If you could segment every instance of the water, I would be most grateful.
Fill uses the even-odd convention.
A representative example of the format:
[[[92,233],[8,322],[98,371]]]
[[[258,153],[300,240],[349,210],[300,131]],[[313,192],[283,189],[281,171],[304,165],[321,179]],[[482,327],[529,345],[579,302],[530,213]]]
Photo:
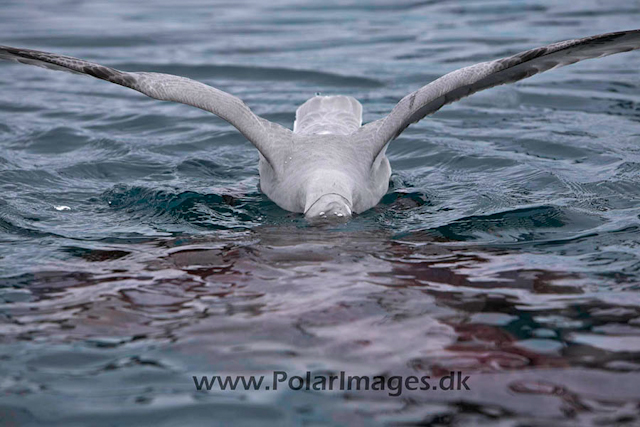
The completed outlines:
[[[582,63],[482,93],[448,107],[408,129],[387,151],[394,171],[391,187],[379,206],[336,228],[308,227],[300,215],[282,211],[258,191],[257,151],[224,121],[194,108],[150,100],[132,91],[89,78],[5,63],[0,64],[0,323],[0,419],[20,425],[217,425],[294,424],[324,425],[422,423],[429,425],[592,425],[640,423],[640,237],[640,55],[636,52]],[[129,70],[175,73],[204,81],[241,97],[261,116],[291,128],[296,107],[316,93],[353,95],[363,103],[367,122],[384,116],[402,96],[450,70],[560,40],[640,26],[640,2],[627,0],[564,2],[528,0],[325,2],[183,2],[57,1],[37,3],[7,0],[0,14],[0,39],[3,44],[54,51]],[[469,376],[470,391],[409,391],[395,397],[381,391],[196,391],[193,375],[269,375],[282,370],[290,375],[331,374],[441,377],[454,370]]]

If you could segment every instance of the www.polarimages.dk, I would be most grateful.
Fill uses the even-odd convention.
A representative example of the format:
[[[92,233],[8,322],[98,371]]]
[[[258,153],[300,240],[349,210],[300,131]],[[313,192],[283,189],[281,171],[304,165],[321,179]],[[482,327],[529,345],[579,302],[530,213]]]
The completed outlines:
[[[400,396],[404,390],[442,391],[471,390],[467,382],[470,376],[463,376],[461,371],[453,372],[432,381],[429,376],[372,376],[351,376],[342,371],[337,375],[318,375],[307,371],[304,376],[295,375],[291,376],[284,371],[274,371],[270,381],[265,382],[266,376],[245,375],[227,376],[193,376],[193,381],[197,390],[204,391],[219,390],[223,391],[230,390],[263,390],[267,391],[288,388],[289,390],[338,391],[352,390],[357,391],[387,391],[390,396]]]

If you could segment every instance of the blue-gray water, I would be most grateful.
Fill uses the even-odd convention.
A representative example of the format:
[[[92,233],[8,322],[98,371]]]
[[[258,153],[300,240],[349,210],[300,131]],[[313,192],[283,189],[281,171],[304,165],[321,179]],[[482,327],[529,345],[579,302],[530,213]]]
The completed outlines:
[[[387,151],[394,171],[391,188],[380,205],[335,230],[308,227],[300,215],[283,211],[258,191],[257,152],[234,128],[212,115],[183,105],[153,101],[133,91],[94,79],[9,63],[0,65],[0,422],[21,425],[288,425],[406,424],[445,425],[638,425],[640,413],[640,54],[634,52],[585,62],[481,93],[448,107],[408,129]],[[251,1],[6,1],[0,7],[0,43],[63,53],[127,70],[174,73],[201,80],[239,96],[261,116],[291,127],[296,107],[316,93],[353,95],[364,104],[366,122],[380,118],[404,95],[449,71],[559,40],[640,27],[639,0],[578,1],[526,0],[325,2]],[[452,370],[469,375],[470,392],[405,391],[399,396],[370,391],[196,391],[192,375],[270,375],[274,372],[331,374],[441,377]]]

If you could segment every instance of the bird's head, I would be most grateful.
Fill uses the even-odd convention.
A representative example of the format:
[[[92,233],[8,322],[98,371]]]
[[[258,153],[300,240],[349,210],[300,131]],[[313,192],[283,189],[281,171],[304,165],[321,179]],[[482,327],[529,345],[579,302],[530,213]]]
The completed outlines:
[[[335,223],[341,223],[346,222],[351,218],[352,214],[351,202],[341,195],[334,193],[329,193],[321,196],[305,210],[305,218],[312,224]]]

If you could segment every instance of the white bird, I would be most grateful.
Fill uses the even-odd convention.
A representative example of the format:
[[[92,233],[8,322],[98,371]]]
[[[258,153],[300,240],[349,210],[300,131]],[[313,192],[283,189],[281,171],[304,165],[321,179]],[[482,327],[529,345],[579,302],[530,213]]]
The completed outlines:
[[[126,72],[71,57],[27,49],[0,46],[0,58],[51,69],[89,75],[136,90],[152,98],[186,104],[214,113],[236,127],[259,151],[260,188],[269,198],[285,210],[303,213],[308,220],[345,220],[376,205],[387,191],[391,169],[385,153],[388,144],[408,126],[435,112],[445,105],[482,90],[523,79],[548,70],[591,58],[640,49],[640,30],[631,30],[560,42],[530,50],[502,59],[481,63],[451,72],[404,97],[385,118],[362,125],[362,105],[354,98],[347,96],[316,96],[297,108],[293,131],[257,116],[238,98],[205,84],[186,78],[172,75],[146,72]]]

